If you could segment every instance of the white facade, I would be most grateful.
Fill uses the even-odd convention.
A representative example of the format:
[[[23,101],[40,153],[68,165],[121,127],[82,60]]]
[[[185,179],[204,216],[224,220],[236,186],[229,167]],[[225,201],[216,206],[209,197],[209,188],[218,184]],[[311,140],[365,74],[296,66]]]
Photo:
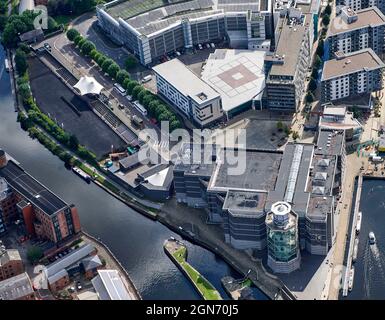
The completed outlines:
[[[167,99],[188,118],[192,120],[199,126],[203,127],[219,119],[223,116],[223,112],[221,104],[221,98],[219,94],[206,83],[197,76],[181,62],[177,59],[172,60],[156,66],[153,69],[156,75],[157,92],[163,95]]]

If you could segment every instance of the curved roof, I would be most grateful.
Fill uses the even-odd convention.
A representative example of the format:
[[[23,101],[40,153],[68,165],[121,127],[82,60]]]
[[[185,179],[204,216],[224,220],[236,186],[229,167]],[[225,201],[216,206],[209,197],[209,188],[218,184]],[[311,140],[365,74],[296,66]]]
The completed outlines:
[[[74,88],[78,89],[81,95],[90,94],[99,94],[103,88],[103,86],[99,83],[92,77],[84,76],[74,85]]]

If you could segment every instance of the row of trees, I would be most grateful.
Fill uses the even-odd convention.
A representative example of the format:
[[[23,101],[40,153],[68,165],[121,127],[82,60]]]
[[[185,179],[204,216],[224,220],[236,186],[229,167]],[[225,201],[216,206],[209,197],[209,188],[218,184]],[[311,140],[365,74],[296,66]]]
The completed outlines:
[[[307,103],[312,103],[315,99],[315,90],[317,89],[317,85],[319,78],[319,71],[322,66],[322,64],[324,53],[324,39],[326,35],[330,21],[330,17],[332,9],[329,3],[325,8],[322,21],[323,29],[322,27],[320,38],[318,42],[318,46],[316,51],[316,55],[314,60],[313,65],[311,76],[308,86],[308,91],[305,98]]]
[[[127,71],[120,68],[114,61],[98,51],[96,49],[95,45],[90,41],[83,38],[76,29],[69,29],[67,32],[67,38],[77,46],[83,54],[90,57],[100,67],[103,72],[108,74],[112,78],[116,80],[134,99],[139,101],[147,110],[150,115],[160,121],[169,121],[169,126],[171,131],[181,127],[181,123],[176,116],[167,105],[162,102],[158,97],[146,89],[136,81],[132,79]]]

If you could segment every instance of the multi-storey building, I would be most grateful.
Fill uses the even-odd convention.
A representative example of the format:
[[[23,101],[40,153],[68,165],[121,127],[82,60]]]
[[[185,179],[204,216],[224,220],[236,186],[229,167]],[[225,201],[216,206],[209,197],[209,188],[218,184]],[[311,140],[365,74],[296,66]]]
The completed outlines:
[[[354,52],[345,54],[343,53],[336,53],[336,58],[325,62],[323,68],[321,80],[321,99],[323,103],[342,99],[351,98],[358,95],[368,94],[383,89],[383,72],[385,65],[372,49],[364,49]]]
[[[68,205],[56,195],[26,172],[12,159],[8,160],[7,156],[4,152],[0,159],[0,177],[5,179],[11,191],[3,201],[10,204],[7,212],[12,212],[12,217],[16,217],[24,221],[26,232],[31,235],[35,236],[57,243],[64,241],[72,237],[81,230],[80,223],[76,207],[73,205]]]
[[[246,164],[242,171],[232,174],[228,171],[233,167],[225,159],[232,150],[217,150],[212,164],[190,164],[192,147],[187,148],[191,152],[186,155],[186,147],[182,148],[178,163],[174,167],[174,186],[178,201],[203,208],[208,212],[208,222],[222,224],[226,242],[239,249],[250,249],[263,250],[269,242],[266,226],[266,217],[275,203],[284,202],[290,204],[290,210],[295,216],[294,223],[298,238],[298,247],[312,254],[326,255],[334,240],[335,234],[334,218],[345,170],[345,130],[337,130],[321,129],[318,134],[317,145],[309,144],[288,143],[283,151],[249,149],[237,150],[238,154],[243,153],[242,161]],[[294,270],[300,258],[296,256],[297,261],[289,259],[285,262],[293,262],[288,270]]]
[[[265,56],[268,73],[266,81],[266,104],[268,108],[272,110],[289,111],[297,111],[305,92],[305,82],[306,76],[311,60],[311,53],[313,32],[314,26],[311,14],[302,14],[300,10],[292,8],[289,13],[280,19],[278,23],[276,35],[276,49],[273,55]]]
[[[0,281],[2,281],[11,277],[13,277],[20,274],[24,272],[24,266],[18,250],[12,249],[7,250],[2,247],[1,249],[0,247]]]
[[[343,7],[340,15],[335,17],[331,22],[325,42],[326,59],[334,58],[334,53],[339,52],[348,53],[367,48],[371,48],[379,56],[384,53],[385,47],[385,15],[376,7],[372,7],[360,10],[356,12],[347,7]]]
[[[373,7],[377,7],[381,12],[385,14],[385,1],[383,0],[337,0],[336,3],[337,6],[345,6],[349,7],[355,11],[367,8]]]
[[[164,97],[185,116],[191,120],[200,127],[204,127],[213,122],[217,121],[222,118],[223,114],[220,95],[207,84],[198,77],[178,59],[174,59],[165,63],[155,66],[153,69],[156,75],[156,81],[158,94],[160,94]]]
[[[190,48],[199,43],[222,41],[227,37],[233,48],[248,48],[252,49],[264,47],[264,41],[271,38],[273,33],[273,22],[274,16],[271,12],[272,5],[271,0],[241,3],[236,1],[220,0],[198,0],[184,1],[180,0],[169,2],[132,0],[130,1],[113,1],[97,7],[98,22],[102,29],[117,42],[126,46],[137,56],[144,65],[152,64],[165,54],[184,48]]]

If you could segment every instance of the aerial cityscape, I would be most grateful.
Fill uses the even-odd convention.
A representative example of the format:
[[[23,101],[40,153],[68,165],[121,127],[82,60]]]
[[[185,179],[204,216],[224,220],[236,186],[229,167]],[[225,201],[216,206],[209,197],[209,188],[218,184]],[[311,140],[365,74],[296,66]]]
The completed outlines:
[[[384,96],[385,44],[385,4],[380,1],[341,0],[74,0],[0,0],[0,300],[224,300],[228,303],[243,300],[385,300],[385,100]],[[162,308],[153,304],[146,315],[167,314],[176,317],[187,310]],[[229,316],[238,314],[237,304],[217,312]]]

